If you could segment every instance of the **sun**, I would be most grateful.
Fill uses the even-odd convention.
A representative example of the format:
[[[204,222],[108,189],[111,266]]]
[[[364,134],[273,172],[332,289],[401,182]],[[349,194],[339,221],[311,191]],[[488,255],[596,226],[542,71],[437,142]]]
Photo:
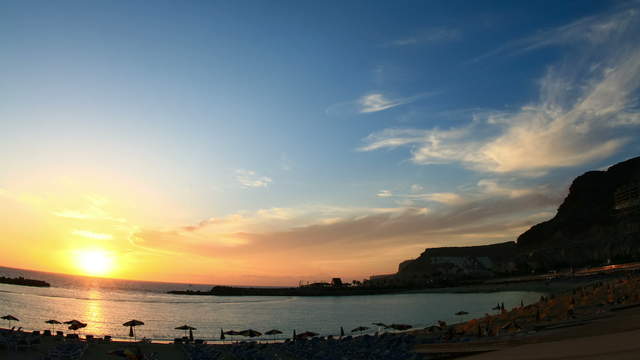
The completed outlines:
[[[91,249],[89,250],[78,250],[76,253],[76,265],[84,274],[92,276],[104,276],[109,274],[113,267],[113,261],[111,255],[106,251],[98,249]]]

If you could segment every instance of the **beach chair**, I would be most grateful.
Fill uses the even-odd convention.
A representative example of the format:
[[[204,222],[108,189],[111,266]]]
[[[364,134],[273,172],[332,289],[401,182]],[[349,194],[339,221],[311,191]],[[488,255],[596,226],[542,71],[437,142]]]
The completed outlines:
[[[175,338],[174,340],[174,344],[182,344],[182,338]]]
[[[44,330],[42,334],[44,336],[51,336],[52,334],[50,330]]]
[[[103,341],[107,342],[111,342],[112,338],[110,335],[105,335],[103,339]]]
[[[64,335],[63,331],[56,331],[56,336],[63,337],[64,337]]]

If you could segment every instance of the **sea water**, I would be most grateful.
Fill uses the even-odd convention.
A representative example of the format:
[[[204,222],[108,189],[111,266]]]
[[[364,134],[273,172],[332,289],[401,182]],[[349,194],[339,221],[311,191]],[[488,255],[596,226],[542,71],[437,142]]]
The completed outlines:
[[[165,294],[169,290],[208,290],[212,285],[194,285],[103,279],[0,268],[0,275],[44,280],[52,284],[51,288],[40,288],[0,284],[0,316],[10,314],[20,319],[19,323],[0,322],[0,327],[17,326],[29,330],[52,329],[44,322],[50,319],[62,321],[76,319],[89,324],[80,333],[97,336],[110,335],[115,338],[128,339],[129,328],[121,325],[132,318],[142,321],[146,324],[137,328],[137,336],[166,341],[186,334],[174,328],[186,324],[195,327],[194,336],[211,341],[219,339],[220,331],[254,329],[263,332],[277,328],[284,333],[276,339],[290,337],[294,329],[298,332],[311,331],[324,335],[339,335],[341,325],[347,333],[359,326],[369,327],[368,332],[383,331],[371,323],[377,322],[410,324],[415,328],[425,328],[442,319],[449,323],[469,320],[496,311],[490,310],[498,303],[503,303],[508,308],[535,302],[543,293],[517,291],[486,293],[429,293],[328,297],[285,297],[250,296],[242,297],[208,296],[190,296]],[[58,325],[55,329],[69,332],[64,325]],[[460,310],[468,312],[465,316],[453,315]],[[227,336],[227,340],[242,339]]]

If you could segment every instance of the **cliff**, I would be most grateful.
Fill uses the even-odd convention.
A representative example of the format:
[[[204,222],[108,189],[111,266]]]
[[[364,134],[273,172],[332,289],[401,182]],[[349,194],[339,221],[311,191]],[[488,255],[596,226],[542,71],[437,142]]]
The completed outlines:
[[[640,156],[611,166],[607,171],[590,171],[580,176],[573,181],[568,195],[558,209],[556,216],[550,220],[536,225],[518,237],[517,244],[519,255],[517,261],[526,268],[538,269],[605,264],[609,262],[622,262],[640,259]]]
[[[372,277],[371,282],[392,285],[400,283],[425,284],[442,281],[490,277],[503,274],[539,272],[562,268],[600,265],[640,260],[640,156],[617,164],[604,171],[590,171],[576,178],[571,185],[567,196],[551,220],[535,225],[518,237],[517,241],[483,246],[428,248],[418,258],[401,262],[396,276]]]

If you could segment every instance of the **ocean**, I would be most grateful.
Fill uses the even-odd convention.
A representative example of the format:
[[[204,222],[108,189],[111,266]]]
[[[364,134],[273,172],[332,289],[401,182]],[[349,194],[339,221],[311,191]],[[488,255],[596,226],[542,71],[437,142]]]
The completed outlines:
[[[137,338],[145,337],[160,341],[169,341],[185,333],[174,328],[186,324],[195,327],[194,336],[211,342],[219,339],[220,331],[254,329],[263,332],[276,328],[283,332],[279,339],[290,337],[294,329],[298,332],[311,331],[324,335],[338,335],[342,326],[348,334],[351,329],[361,326],[369,327],[369,332],[378,331],[373,322],[410,324],[415,328],[430,326],[441,319],[450,323],[482,316],[499,302],[508,308],[536,302],[543,293],[514,291],[506,292],[463,294],[444,293],[379,295],[332,297],[237,297],[166,295],[167,290],[209,290],[211,285],[193,285],[94,278],[6,268],[0,267],[0,275],[14,277],[18,276],[48,281],[51,285],[50,289],[0,284],[0,316],[10,314],[21,320],[16,323],[0,322],[0,327],[20,326],[27,330],[40,330],[52,328],[44,322],[52,318],[61,322],[76,319],[89,324],[79,333],[98,336],[109,335],[117,339],[128,339],[129,328],[121,324],[134,318],[146,324],[137,328]],[[463,317],[453,315],[462,309],[470,314]],[[64,325],[57,325],[56,330],[68,331]],[[240,339],[227,336],[227,340]]]

